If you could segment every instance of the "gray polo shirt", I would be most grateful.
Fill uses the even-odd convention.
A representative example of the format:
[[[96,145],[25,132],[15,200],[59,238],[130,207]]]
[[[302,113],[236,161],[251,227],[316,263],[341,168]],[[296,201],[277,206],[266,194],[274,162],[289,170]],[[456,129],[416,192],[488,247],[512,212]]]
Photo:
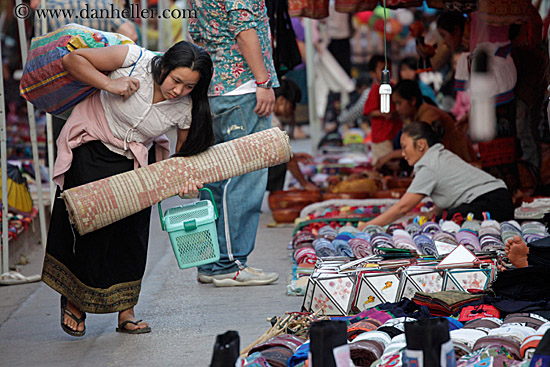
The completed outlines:
[[[480,196],[494,190],[507,187],[504,182],[477,168],[467,163],[463,160],[453,153],[445,149],[442,144],[436,144],[431,147],[414,166],[415,177],[406,192],[421,194],[431,197],[437,206],[444,209],[454,208],[462,204],[470,203]]]

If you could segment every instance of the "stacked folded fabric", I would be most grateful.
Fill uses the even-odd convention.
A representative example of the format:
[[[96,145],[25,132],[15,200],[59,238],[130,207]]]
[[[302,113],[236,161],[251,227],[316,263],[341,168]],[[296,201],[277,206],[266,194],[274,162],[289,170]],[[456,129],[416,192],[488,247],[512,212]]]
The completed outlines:
[[[337,235],[337,233],[336,229],[335,229],[329,225],[326,225],[319,229],[318,234],[320,236],[331,241],[335,239]]]
[[[545,227],[542,223],[534,221],[530,221],[522,223],[521,227],[522,235],[523,233],[523,238],[526,243],[530,243],[537,240],[547,237],[549,235]]]
[[[342,256],[353,257],[353,251],[348,242],[348,241],[353,238],[349,235],[347,234],[339,234],[332,243],[332,244],[335,248],[337,252],[338,256]]]
[[[410,250],[414,252],[421,253],[420,249],[416,246],[414,241],[412,237],[408,232],[403,229],[394,229],[393,232],[392,239],[394,244],[396,248]]]
[[[292,244],[293,249],[298,249],[302,247],[312,247],[312,243],[316,238],[316,236],[312,233],[308,231],[301,231],[297,233],[293,239]]]
[[[429,236],[430,238],[434,234],[440,231],[440,229],[439,225],[434,222],[428,221],[422,225],[421,230],[422,233]]]
[[[513,238],[515,235],[522,237],[521,228],[521,227],[518,222],[514,221],[516,220],[510,220],[512,221],[508,221],[502,222],[500,226],[501,230],[501,236],[504,243],[508,242],[508,240]]]
[[[444,231],[440,231],[440,232],[434,234],[432,238],[433,242],[437,241],[456,246],[458,245],[455,235],[449,232]]]
[[[421,227],[417,222],[413,222],[409,224],[405,227],[405,230],[412,236],[414,236],[416,234],[421,232]]]
[[[370,242],[364,238],[360,238],[356,237],[357,238],[350,239],[348,243],[352,249],[353,253],[356,258],[361,258],[369,256],[373,254],[373,248]]]
[[[420,254],[434,256],[438,256],[438,252],[436,247],[431,238],[428,236],[424,234],[418,234],[413,237],[413,239],[415,244]]]
[[[356,227],[348,225],[347,225],[340,227],[337,232],[339,234],[343,233],[347,233],[356,234],[360,232]]]
[[[315,249],[308,247],[304,247],[297,249],[294,253],[294,260],[295,258],[297,264],[307,263],[311,264],[315,264],[317,260]]]
[[[479,232],[481,228],[481,222],[477,220],[467,220],[465,221],[464,221],[461,227],[461,230],[468,230],[472,232],[477,235]]]
[[[458,231],[462,228],[456,222],[447,220],[448,221],[444,221],[441,225],[441,230],[448,233],[454,234],[458,233]]]
[[[362,258],[373,255],[387,254],[387,249],[397,249],[406,250],[422,256],[436,256],[447,254],[460,244],[472,252],[504,252],[506,240],[516,235],[522,236],[529,243],[531,250],[529,257],[536,264],[550,265],[545,259],[550,257],[550,241],[543,225],[538,222],[527,222],[520,226],[516,221],[509,221],[501,223],[494,220],[465,220],[460,227],[455,221],[444,221],[439,225],[433,222],[427,222],[422,225],[415,221],[404,227],[400,224],[393,224],[385,228],[375,225],[368,225],[361,231],[351,225],[340,226],[336,221],[326,225],[322,223],[314,229],[302,229],[295,234],[291,246],[295,250],[304,247],[314,248],[316,257],[349,257]],[[306,254],[312,255],[312,251],[299,253]]]
[[[521,206],[515,209],[514,217],[521,220],[530,219],[530,220],[537,219],[542,219],[545,213],[550,212],[550,198],[538,198],[529,203],[523,202]]]
[[[456,238],[457,242],[465,247],[469,250],[473,252],[477,252],[481,251],[481,247],[479,239],[476,232],[469,229],[465,229],[463,228],[456,234]]]
[[[383,227],[376,225],[367,225],[362,231],[372,236],[374,234],[380,233],[384,233],[386,232]]]
[[[481,223],[481,227],[479,233],[479,239],[481,247],[481,251],[487,252],[488,251],[503,251],[505,247],[504,242],[502,241],[500,225],[497,221],[491,220],[486,220]]]
[[[465,305],[471,302],[482,298],[482,295],[477,295],[459,291],[444,291],[440,292],[428,293],[421,292],[417,292],[413,298],[413,301],[418,304],[428,307],[429,311],[432,316],[442,316],[444,317],[449,316],[457,312]]]
[[[338,255],[338,253],[331,241],[325,238],[317,238],[317,239],[313,241],[313,246],[318,257],[333,257]]]
[[[380,254],[385,253],[380,249],[383,248],[395,248],[392,238],[393,237],[383,231],[382,233],[375,233],[371,235],[371,241],[370,241],[373,247],[373,250],[375,254]]]
[[[403,230],[405,229],[402,224],[390,224],[385,232],[393,236],[395,231],[398,230]]]
[[[314,270],[315,266],[314,264],[311,264],[307,262],[304,262],[300,264],[299,263],[296,269],[296,278],[300,278],[306,276],[311,276]]]

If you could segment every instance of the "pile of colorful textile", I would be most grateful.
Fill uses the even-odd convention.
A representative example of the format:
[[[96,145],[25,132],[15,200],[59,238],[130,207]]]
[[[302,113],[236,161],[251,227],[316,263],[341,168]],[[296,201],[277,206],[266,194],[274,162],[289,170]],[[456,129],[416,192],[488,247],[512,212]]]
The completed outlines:
[[[327,225],[321,222],[313,223],[297,232],[292,242],[292,248],[301,253],[295,252],[294,259],[300,264],[304,254],[308,254],[307,259],[313,262],[314,256],[320,257],[343,256],[360,258],[374,254],[384,253],[384,249],[403,249],[421,255],[438,256],[449,252],[454,248],[461,244],[473,252],[504,251],[506,241],[517,235],[528,243],[550,236],[541,222],[530,221],[520,224],[515,221],[498,222],[493,220],[478,221],[474,220],[465,220],[461,226],[452,221],[445,221],[440,225],[430,221],[421,225],[416,222],[410,223],[405,227],[400,224],[390,225],[387,229],[374,225],[364,225],[362,232],[350,225],[341,226]],[[307,252],[302,248],[310,248]]]
[[[474,312],[483,309],[478,297],[462,303],[465,309],[471,309],[469,313],[457,313],[452,317],[436,318],[427,307],[409,300],[393,303],[386,303],[364,311],[357,315],[348,317],[333,317],[319,321],[313,313],[308,316],[312,320],[301,328],[281,328],[276,336],[255,346],[248,348],[243,358],[242,366],[278,366],[301,367],[307,365],[308,355],[323,353],[322,349],[318,349],[320,344],[331,352],[333,347],[340,345],[347,345],[351,359],[355,366],[379,367],[394,366],[405,366],[406,353],[414,349],[413,345],[422,346],[424,337],[430,341],[424,350],[437,348],[446,341],[450,349],[446,355],[454,360],[447,362],[446,366],[529,366],[531,362],[541,362],[539,358],[543,347],[548,349],[547,342],[541,343],[543,337],[550,340],[550,321],[537,313],[511,313],[501,318],[497,309],[496,313]],[[436,342],[440,335],[444,342]],[[320,334],[318,328],[325,329]],[[259,364],[248,364],[253,361]],[[550,355],[550,349],[545,352]],[[416,328],[422,327],[420,332]]]
[[[436,316],[450,316],[460,311],[464,305],[473,301],[481,299],[483,295],[477,294],[469,294],[458,291],[445,291],[441,292],[427,293],[421,292],[417,292],[413,298],[414,302],[420,305],[425,306],[429,309],[431,315]]]
[[[8,211],[8,239],[10,240],[12,239],[17,240],[19,235],[24,231],[28,229],[28,227],[32,222],[34,218],[38,215],[38,210],[35,208],[33,208],[31,213],[25,213],[15,214]],[[2,215],[2,210],[0,208],[0,219]],[[0,237],[2,233],[2,228],[0,226]]]

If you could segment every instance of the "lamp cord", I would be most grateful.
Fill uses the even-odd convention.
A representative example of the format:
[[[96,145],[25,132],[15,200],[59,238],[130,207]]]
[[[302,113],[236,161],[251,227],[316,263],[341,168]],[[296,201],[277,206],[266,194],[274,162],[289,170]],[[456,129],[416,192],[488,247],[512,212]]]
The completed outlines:
[[[385,66],[385,70],[387,70],[387,57],[386,42],[387,44],[386,37],[386,0],[383,0],[384,12],[384,52]]]

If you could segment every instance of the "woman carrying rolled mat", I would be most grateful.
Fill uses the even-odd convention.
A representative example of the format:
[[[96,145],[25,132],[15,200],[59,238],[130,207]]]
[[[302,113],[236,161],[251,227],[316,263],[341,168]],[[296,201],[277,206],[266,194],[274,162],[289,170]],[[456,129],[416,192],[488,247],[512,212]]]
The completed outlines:
[[[149,232],[150,208],[81,237],[72,227],[64,202],[59,196],[61,191],[140,167],[168,157],[168,143],[163,134],[169,130],[177,127],[176,155],[186,156],[200,153],[213,144],[213,131],[207,91],[212,75],[212,61],[204,49],[187,42],[178,42],[161,57],[132,44],[93,49],[80,49],[63,56],[63,65],[74,78],[101,90],[77,105],[64,126],[57,143],[58,151],[54,172],[54,181],[59,184],[49,229],[42,281],[61,294],[61,328],[72,336],[84,336],[86,313],[119,313],[116,331],[134,334],[151,332],[148,323],[136,319],[133,307],[137,304],[146,263]],[[180,195],[196,192],[202,183],[189,180],[180,190]]]
[[[483,220],[483,212],[489,212],[492,219],[499,221],[511,220],[514,216],[514,208],[511,197],[504,182],[469,164],[453,153],[444,148],[441,143],[442,133],[442,126],[436,121],[430,125],[425,122],[413,122],[404,127],[401,138],[402,154],[409,165],[414,166],[415,177],[406,192],[400,200],[379,216],[370,221],[365,225],[387,225],[401,218],[416,206],[424,197],[429,196],[436,203],[435,214],[440,215],[443,210],[447,210],[447,217],[451,217],[456,213],[460,213],[464,216],[471,212],[475,218]]]

